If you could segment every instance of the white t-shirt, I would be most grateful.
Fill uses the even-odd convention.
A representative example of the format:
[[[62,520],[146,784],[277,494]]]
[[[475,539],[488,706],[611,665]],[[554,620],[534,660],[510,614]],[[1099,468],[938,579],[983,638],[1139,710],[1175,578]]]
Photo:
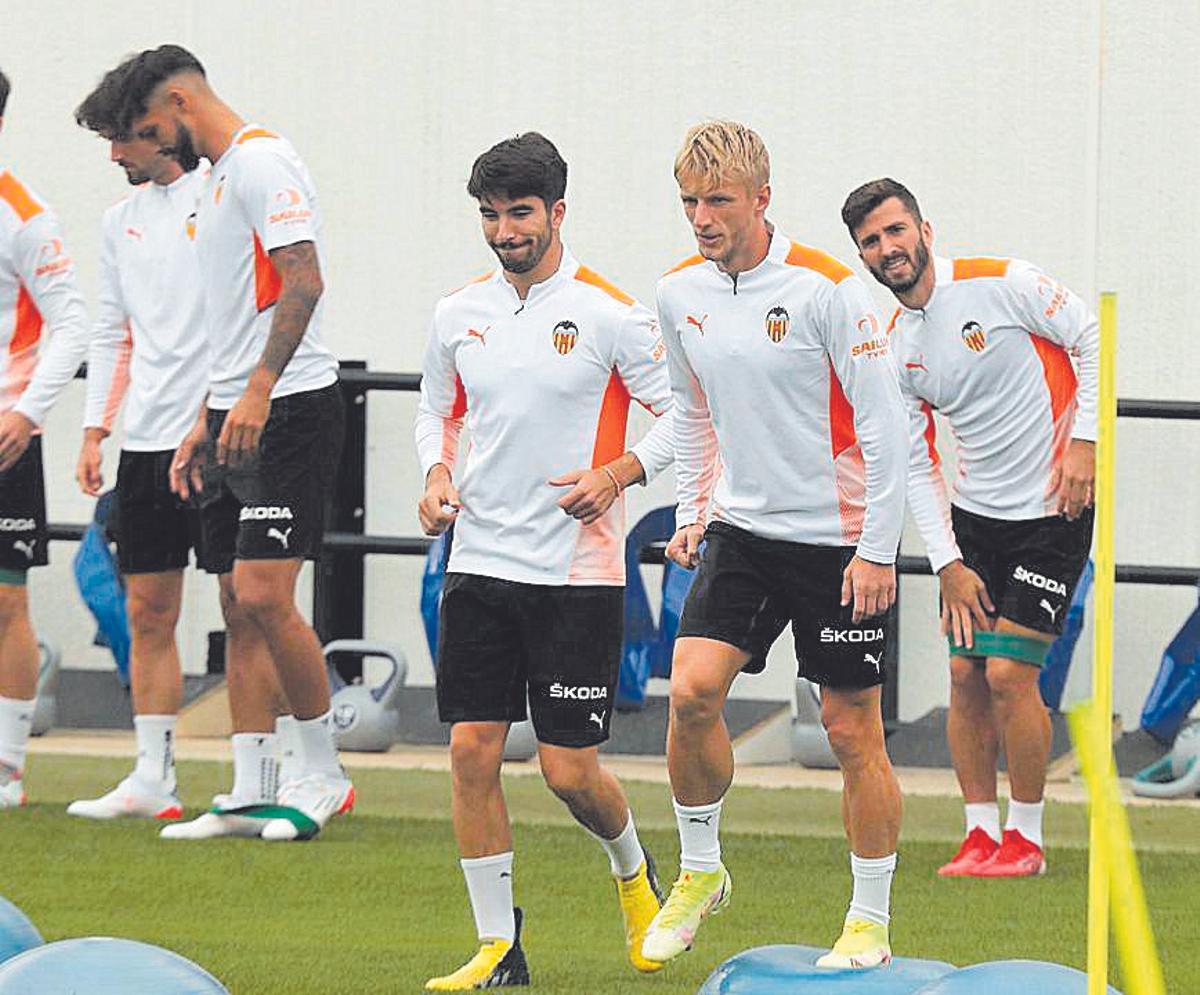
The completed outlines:
[[[599,520],[586,527],[556,505],[570,487],[551,487],[546,481],[570,471],[599,467],[626,452],[626,422],[631,396],[659,418],[633,450],[649,481],[672,462],[671,398],[662,342],[652,312],[575,260],[566,249],[554,276],[532,287],[523,302],[499,269],[442,299],[435,310],[427,346],[415,436],[423,475],[439,462],[454,470],[464,415],[472,441],[465,472],[457,475],[462,507],[457,518],[448,570],[529,583],[551,585],[620,585],[624,583],[624,503],[620,497]]]
[[[65,247],[57,219],[41,198],[6,169],[0,166],[0,414],[15,409],[39,426],[63,389],[72,380],[87,351],[87,316],[84,301],[76,283],[74,265]],[[49,331],[49,344],[38,353],[45,328]]]
[[[209,385],[209,347],[204,320],[203,295],[195,246],[197,201],[207,180],[208,167],[207,162],[165,186],[148,182],[105,212],[102,225],[99,302],[88,355],[88,380],[84,427],[111,429],[117,409],[125,399],[123,448],[132,451],[160,451],[176,448],[194,422]]]
[[[935,442],[933,409],[947,417],[956,442],[958,471],[952,502],[968,512],[1003,520],[1028,520],[1054,515],[1057,504],[1050,483],[1071,439],[1095,440],[1098,387],[1099,340],[1097,320],[1078,296],[1025,261],[992,258],[935,259],[935,292],[923,310],[898,309],[892,320],[891,338],[909,414],[911,449],[908,499],[935,571],[960,556],[951,526],[947,496]]]
[[[823,546],[856,546],[863,559],[882,564],[894,563],[903,523],[907,445],[904,410],[886,339],[866,288],[847,266],[821,251],[794,243],[776,228],[766,257],[759,265],[732,278],[698,255],[687,260],[659,280],[657,294],[659,318],[668,354],[675,400],[676,468],[679,495],[678,526],[718,519],[762,537]]]
[[[269,256],[272,250],[306,241],[315,244],[323,279],[327,277],[321,237],[321,217],[314,182],[290,142],[257,125],[249,124],[240,129],[223,155],[214,164],[198,205],[197,244],[205,293],[205,308],[211,355],[209,408],[226,411],[239,400],[264,351],[282,281]],[[319,389],[337,381],[337,361],[322,341],[323,295],[312,314],[303,337],[273,389],[272,397]]]

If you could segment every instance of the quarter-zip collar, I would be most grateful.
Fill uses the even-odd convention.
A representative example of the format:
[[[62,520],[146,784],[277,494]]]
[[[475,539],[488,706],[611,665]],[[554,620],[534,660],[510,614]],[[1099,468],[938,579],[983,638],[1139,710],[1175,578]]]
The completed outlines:
[[[774,265],[781,264],[785,261],[791,246],[791,240],[777,226],[773,226],[767,253],[756,266],[732,276],[719,268],[715,262],[708,263],[712,269],[735,295],[756,289],[767,277]]]
[[[934,255],[932,262],[934,267],[934,288],[924,308],[910,308],[898,300],[901,308],[905,313],[916,315],[922,318],[926,317],[926,313],[934,306],[942,287],[953,282],[953,262],[948,258]]]
[[[573,279],[579,265],[564,242],[562,244],[562,255],[558,269],[546,279],[530,286],[526,299],[521,299],[512,283],[507,280],[502,266],[498,266],[492,278],[512,300],[513,314],[518,314],[527,307],[531,307],[553,292],[564,281]]]

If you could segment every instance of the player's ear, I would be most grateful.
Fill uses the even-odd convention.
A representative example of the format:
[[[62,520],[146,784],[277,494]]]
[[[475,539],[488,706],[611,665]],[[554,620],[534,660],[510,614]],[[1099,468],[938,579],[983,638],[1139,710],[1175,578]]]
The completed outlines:
[[[556,230],[560,228],[565,219],[566,209],[566,204],[565,200],[560,199],[551,206],[550,213],[550,219],[551,227]]]
[[[765,213],[770,204],[771,196],[771,188],[769,182],[761,186],[755,194],[755,206],[756,212]]]

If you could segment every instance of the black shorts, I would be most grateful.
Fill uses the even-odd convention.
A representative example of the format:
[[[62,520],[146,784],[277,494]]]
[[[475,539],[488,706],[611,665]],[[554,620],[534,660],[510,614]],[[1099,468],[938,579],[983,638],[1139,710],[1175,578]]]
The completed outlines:
[[[799,675],[821,685],[837,689],[858,689],[880,685],[886,680],[885,652],[891,637],[889,615],[873,617],[856,624],[852,620],[852,606],[840,606],[843,572],[855,554],[855,547],[828,547],[762,538],[719,521],[708,525],[700,567],[685,604],[677,637],[701,637],[721,641],[750,653],[749,673],[763,669],[768,650],[790,621]]]
[[[525,720],[527,699],[538,741],[564,747],[591,747],[608,739],[623,638],[623,586],[555,586],[528,584],[472,574],[448,573],[444,584],[440,614],[436,692],[440,719],[444,722]]]
[[[1000,520],[972,513],[952,505],[952,526],[965,565],[980,576],[996,609],[996,615],[1033,630],[1055,636],[1062,632],[1068,607],[1089,554],[1092,539],[1094,511],[1088,507],[1075,522],[1061,516],[1019,521]]]
[[[0,570],[23,571],[30,567],[46,565],[48,561],[45,494],[43,474],[41,437],[34,434],[28,447],[12,468],[0,474]]]
[[[315,557],[319,551],[341,451],[345,416],[341,388],[336,385],[273,399],[256,457],[236,467],[209,463],[204,470],[204,486],[199,496],[201,545],[198,563],[207,573],[228,574],[236,559],[278,560]],[[227,412],[209,409],[207,419],[211,453],[220,434]]]
[[[197,512],[170,491],[169,471],[175,450],[155,451],[122,451],[117,475],[116,518],[108,530],[116,537],[120,570],[125,574],[153,573],[184,569],[188,563],[189,552],[198,539],[199,522]]]

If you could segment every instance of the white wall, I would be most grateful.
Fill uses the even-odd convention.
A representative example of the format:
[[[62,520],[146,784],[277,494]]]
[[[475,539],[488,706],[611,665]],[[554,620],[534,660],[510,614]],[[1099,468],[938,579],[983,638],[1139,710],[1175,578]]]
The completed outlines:
[[[0,64],[15,82],[0,154],[59,208],[88,296],[94,296],[99,214],[125,189],[101,142],[75,127],[70,112],[102,72],[130,51],[167,41],[188,45],[206,62],[214,85],[240,112],[287,133],[306,158],[322,191],[330,258],[329,336],[341,355],[387,370],[417,369],[428,312],[439,293],[491,264],[463,187],[473,157],[499,138],[534,127],[553,137],[571,166],[568,237],[577,254],[622,286],[648,300],[657,274],[692,249],[669,172],[684,128],[704,116],[738,116],[760,130],[774,155],[774,218],[791,236],[851,257],[837,211],[847,190],[883,173],[905,180],[918,194],[943,252],[1012,254],[1036,261],[1089,298],[1102,288],[1121,292],[1120,394],[1195,399],[1198,366],[1190,345],[1200,317],[1194,238],[1199,210],[1190,183],[1200,151],[1193,110],[1199,101],[1200,6],[1115,0],[1067,4],[930,1],[906,6],[777,0],[671,3],[440,3],[178,0],[175,4],[6,0],[0,22]],[[1200,425],[1123,422],[1119,435],[1118,560],[1161,564],[1200,564]],[[369,532],[413,534],[419,481],[410,440],[413,396],[375,394],[370,401]],[[1157,665],[1157,656],[1196,598],[1188,590],[1121,588],[1117,620],[1117,705],[1135,715]],[[944,654],[933,631],[933,584],[905,579],[903,714],[915,716],[945,698]],[[369,558],[367,629],[410,646],[416,680],[429,680],[415,613],[419,564],[409,558]],[[65,643],[71,664],[97,662],[65,566],[71,547],[58,545],[54,564],[33,582],[39,624]],[[51,517],[79,521],[88,509],[71,484],[81,392],[74,387],[50,420],[47,445]],[[216,623],[211,582],[190,582],[183,638],[189,667],[202,665],[203,632]],[[766,676],[745,681],[741,693],[786,695],[791,685],[786,639]],[[670,499],[669,480],[632,499],[630,513]],[[904,551],[921,552],[910,533]]]

